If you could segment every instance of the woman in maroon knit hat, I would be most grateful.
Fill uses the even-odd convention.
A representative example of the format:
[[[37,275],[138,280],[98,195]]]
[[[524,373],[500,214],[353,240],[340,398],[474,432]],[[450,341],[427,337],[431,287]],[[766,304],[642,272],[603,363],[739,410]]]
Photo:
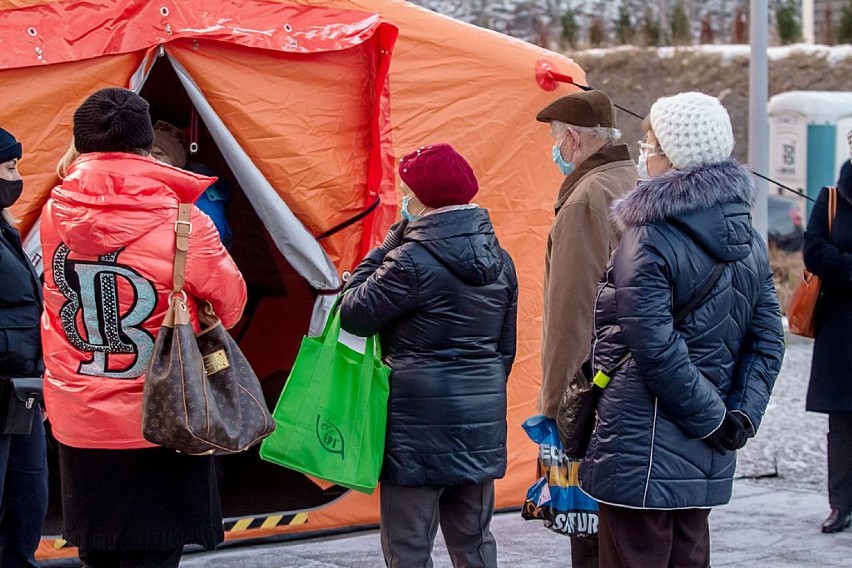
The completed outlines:
[[[517,280],[511,257],[500,247],[487,211],[470,202],[479,189],[472,167],[448,144],[437,144],[420,148],[402,158],[398,171],[403,182],[402,221],[392,226],[382,246],[371,252],[354,272],[341,303],[341,325],[348,332],[363,336],[380,333],[385,362],[392,369],[385,454],[381,478],[381,539],[386,565],[394,567],[428,566],[439,522],[454,566],[497,567],[496,544],[489,528],[494,505],[494,480],[506,474],[506,382],[514,360],[516,339]]]

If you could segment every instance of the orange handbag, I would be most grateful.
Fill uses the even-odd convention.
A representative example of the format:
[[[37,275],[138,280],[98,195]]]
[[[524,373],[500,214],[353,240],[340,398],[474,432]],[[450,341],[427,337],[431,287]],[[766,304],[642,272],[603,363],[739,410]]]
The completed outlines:
[[[815,308],[819,296],[821,282],[819,277],[803,268],[803,276],[795,290],[787,308],[787,315],[790,333],[811,338],[815,338]],[[833,221],[836,214],[837,198],[837,191],[835,187],[829,187],[829,202],[828,219],[829,237],[831,233]]]

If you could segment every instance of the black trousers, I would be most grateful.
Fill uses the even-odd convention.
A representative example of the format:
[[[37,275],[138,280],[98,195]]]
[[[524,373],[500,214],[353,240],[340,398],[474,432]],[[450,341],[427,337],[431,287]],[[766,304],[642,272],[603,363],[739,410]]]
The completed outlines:
[[[599,568],[599,555],[598,551],[599,545],[599,540],[597,535],[593,536],[580,538],[574,537],[570,537],[571,561],[571,568]]]
[[[599,504],[599,551],[601,568],[710,568],[710,536],[708,520],[710,509],[654,510],[631,509],[609,505]]]
[[[43,524],[48,507],[48,476],[46,456],[45,433],[40,412],[36,412],[30,435],[0,435],[0,568],[36,568],[38,564],[33,556],[41,538]]]
[[[453,566],[457,568],[497,568],[496,542],[490,530],[494,506],[494,484],[491,480],[481,483],[442,487],[403,487],[382,483],[380,491],[381,522],[381,541],[386,565],[392,568],[429,568],[433,566],[431,552],[439,524],[443,534]]]
[[[79,554],[85,568],[177,568],[182,555],[183,546],[168,550],[152,550],[118,551],[88,550],[80,549]]]
[[[832,509],[837,509],[847,513],[852,512],[852,413],[844,412],[840,413],[829,413],[828,452],[827,450],[829,503]]]

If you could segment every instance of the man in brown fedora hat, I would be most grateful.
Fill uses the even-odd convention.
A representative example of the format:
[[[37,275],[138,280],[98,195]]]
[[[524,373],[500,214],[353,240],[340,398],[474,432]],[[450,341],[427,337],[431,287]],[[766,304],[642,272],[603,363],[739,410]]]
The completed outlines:
[[[561,97],[540,111],[536,119],[550,124],[550,133],[554,140],[553,161],[565,177],[555,203],[555,218],[549,234],[546,256],[546,269],[543,293],[542,382],[538,405],[541,413],[556,419],[563,397],[570,395],[569,388],[587,380],[580,373],[581,366],[589,355],[594,327],[593,315],[596,285],[618,240],[617,228],[609,219],[610,204],[631,190],[637,183],[637,169],[625,144],[615,144],[621,135],[616,126],[614,106],[608,97],[600,91],[585,91]],[[597,538],[571,538],[572,567],[598,567]]]

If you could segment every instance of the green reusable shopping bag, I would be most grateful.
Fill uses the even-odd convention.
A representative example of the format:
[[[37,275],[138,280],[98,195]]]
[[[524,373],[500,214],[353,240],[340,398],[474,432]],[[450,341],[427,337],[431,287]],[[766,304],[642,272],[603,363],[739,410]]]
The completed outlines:
[[[339,342],[340,316],[336,304],[321,337],[304,337],[295,362],[273,414],[277,427],[274,433],[263,440],[260,449],[262,459],[368,494],[372,493],[377,484],[384,453],[390,369],[382,363],[379,341],[375,336],[367,339],[365,353],[361,353]]]

